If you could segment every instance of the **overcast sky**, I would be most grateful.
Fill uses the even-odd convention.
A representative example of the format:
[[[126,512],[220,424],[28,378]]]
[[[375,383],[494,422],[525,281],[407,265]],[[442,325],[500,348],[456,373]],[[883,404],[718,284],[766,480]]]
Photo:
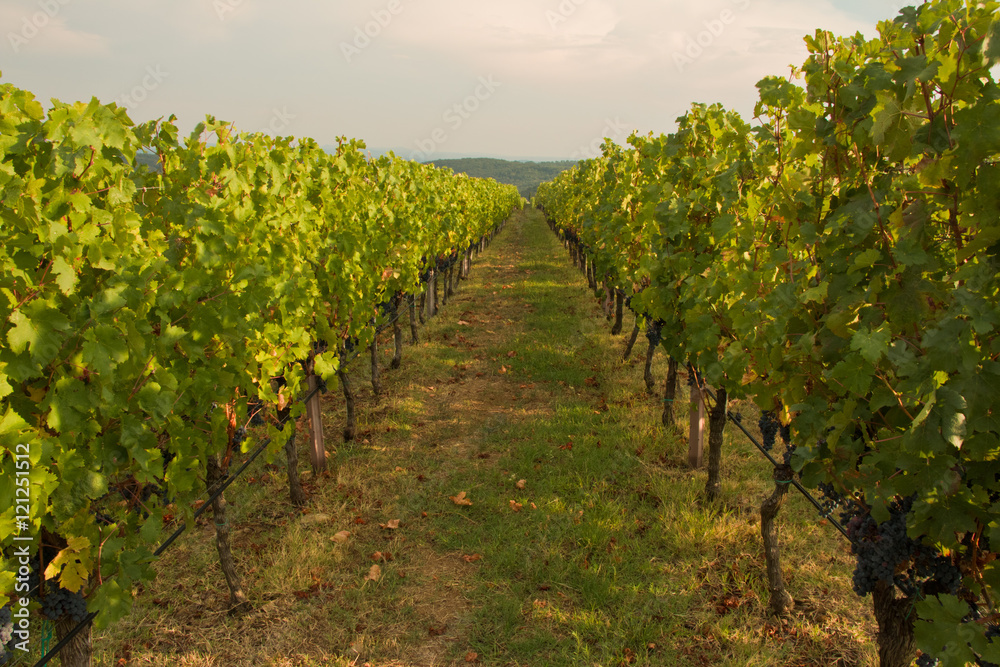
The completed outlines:
[[[769,74],[785,75],[806,58],[802,36],[822,27],[840,34],[874,34],[877,20],[893,17],[903,3],[892,0],[381,0],[29,0],[0,0],[0,79],[33,92],[41,99],[118,101],[136,122],[176,114],[185,132],[208,114],[237,123],[239,129],[314,138],[322,144],[334,144],[338,136],[360,137],[374,150],[392,149],[407,158],[430,159],[456,155],[556,159],[592,156],[604,135],[623,143],[632,130],[669,132],[691,102],[719,102],[750,116],[756,97],[755,82]]]

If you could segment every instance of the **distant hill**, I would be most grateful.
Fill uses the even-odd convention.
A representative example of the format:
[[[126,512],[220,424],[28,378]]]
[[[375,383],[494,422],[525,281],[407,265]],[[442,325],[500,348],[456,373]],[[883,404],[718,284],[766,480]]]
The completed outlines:
[[[492,178],[501,183],[516,185],[522,197],[530,199],[534,196],[539,184],[553,179],[560,173],[575,165],[576,161],[536,162],[523,162],[489,158],[465,158],[461,159],[434,160],[429,163],[439,167],[447,167],[456,172],[464,173],[477,178]]]
[[[440,167],[447,167],[457,173],[467,173],[470,177],[483,178],[492,178],[501,183],[516,185],[522,197],[530,200],[535,194],[540,183],[552,180],[559,174],[577,163],[571,160],[564,161],[542,162],[513,161],[493,158],[458,158],[437,160],[427,163]],[[139,152],[136,157],[138,163],[154,171],[161,171],[157,155]]]
[[[143,165],[147,167],[152,171],[163,173],[159,163],[159,158],[157,154],[140,152],[136,154],[136,161],[138,165]]]

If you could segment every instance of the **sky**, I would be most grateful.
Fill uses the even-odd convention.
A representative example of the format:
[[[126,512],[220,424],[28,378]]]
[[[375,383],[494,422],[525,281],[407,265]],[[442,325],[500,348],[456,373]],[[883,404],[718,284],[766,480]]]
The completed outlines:
[[[516,159],[579,159],[596,155],[605,136],[622,145],[633,131],[668,133],[692,102],[721,103],[750,119],[756,99],[755,82],[768,75],[787,75],[807,57],[802,37],[821,27],[839,34],[875,34],[877,21],[893,17],[904,3],[891,0],[397,0],[0,0],[0,81],[31,91],[41,100],[117,102],[137,122],[175,115],[185,134],[208,115],[235,123],[240,130],[316,139],[321,145],[335,145],[339,136],[363,139],[375,153],[392,149],[400,156],[423,161],[458,156],[483,156]]]

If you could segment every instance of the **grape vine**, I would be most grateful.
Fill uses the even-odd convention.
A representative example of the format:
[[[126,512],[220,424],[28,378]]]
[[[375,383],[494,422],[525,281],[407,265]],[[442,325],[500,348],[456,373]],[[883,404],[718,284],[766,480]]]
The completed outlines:
[[[1000,4],[937,0],[902,9],[896,19],[880,22],[877,37],[843,37],[821,30],[805,38],[810,56],[792,75],[761,80],[754,127],[719,105],[694,104],[670,136],[630,136],[630,150],[607,143],[602,153],[539,188],[536,199],[558,231],[593,249],[595,265],[611,264],[636,287],[631,303],[638,316],[665,321],[662,343],[671,357],[689,360],[710,384],[755,400],[765,410],[784,405],[762,425],[769,445],[794,434],[797,446],[786,454],[806,485],[828,491],[829,507],[855,513],[856,591],[866,595],[877,582],[895,581],[899,604],[884,601],[875,614],[891,628],[894,619],[915,632],[914,642],[902,641],[898,661],[911,662],[918,649],[947,667],[1000,659],[1000,649],[986,638],[987,624],[969,616],[997,608],[1000,572],[990,548],[1000,528],[994,497],[1000,466],[1000,424],[996,404],[1000,391],[1000,264],[996,260],[1000,231],[1000,91],[992,69],[1000,58]]]

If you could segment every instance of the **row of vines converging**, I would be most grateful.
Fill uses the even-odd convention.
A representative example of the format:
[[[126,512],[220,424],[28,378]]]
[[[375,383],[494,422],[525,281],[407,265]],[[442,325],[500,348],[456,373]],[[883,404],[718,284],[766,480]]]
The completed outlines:
[[[232,125],[209,118],[182,141],[174,118],[135,126],[122,108],[93,102],[42,107],[31,93],[3,83],[0,96],[0,475],[17,483],[0,487],[0,596],[15,604],[31,594],[62,637],[89,612],[101,628],[127,614],[135,585],[153,576],[154,553],[170,520],[191,526],[198,497],[225,482],[232,459],[265,443],[272,454],[284,449],[292,433],[282,425],[305,409],[295,399],[342,374],[350,349],[375,347],[376,326],[421,296],[432,315],[439,272],[446,276],[445,296],[454,276],[467,273],[471,254],[523,202],[514,188],[393,157],[369,158],[360,141],[341,139],[333,155],[311,140],[238,133]],[[112,494],[125,487],[143,490],[136,503],[113,503]]]
[[[628,148],[606,142],[602,156],[585,161],[539,189],[536,201],[556,228],[593,263],[594,284],[619,305],[624,301],[657,329],[650,333],[673,359],[688,362],[716,391],[723,416],[727,397],[753,400],[791,430],[790,462],[804,486],[821,490],[838,509],[856,553],[855,592],[873,596],[882,666],[981,664],[1000,663],[998,596],[1000,577],[992,542],[1000,539],[1000,414],[1000,121],[1000,91],[992,69],[1000,56],[999,4],[938,0],[902,10],[896,19],[880,23],[878,38],[839,38],[823,30],[805,39],[810,56],[792,75],[804,80],[804,88],[778,76],[761,80],[754,124],[718,105],[694,105],[671,135],[630,137]]]

